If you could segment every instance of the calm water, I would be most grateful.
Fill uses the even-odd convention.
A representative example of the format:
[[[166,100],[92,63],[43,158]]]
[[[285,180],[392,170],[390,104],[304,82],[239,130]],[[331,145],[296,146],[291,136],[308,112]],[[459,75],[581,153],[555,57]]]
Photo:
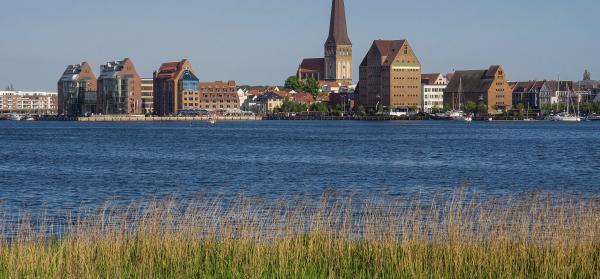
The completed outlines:
[[[0,121],[0,203],[7,208],[48,208],[53,210],[97,205],[109,199],[136,201],[173,194],[185,198],[204,195],[236,196],[240,194],[273,198],[297,194],[321,195],[326,189],[385,197],[450,191],[467,182],[474,190],[484,194],[499,194],[543,188],[547,190],[595,194],[600,193],[600,123],[489,123],[413,122],[221,122],[214,126],[204,123],[120,123],[22,122]]]

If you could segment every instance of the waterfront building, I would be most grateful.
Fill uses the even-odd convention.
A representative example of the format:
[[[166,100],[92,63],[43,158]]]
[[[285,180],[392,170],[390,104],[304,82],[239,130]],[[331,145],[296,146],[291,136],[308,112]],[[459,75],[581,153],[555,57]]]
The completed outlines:
[[[342,82],[352,84],[352,43],[348,35],[344,0],[332,0],[332,6],[330,20],[329,33],[326,41],[324,45],[324,58],[308,58],[303,60],[298,68],[297,75],[299,79],[313,78],[318,80],[322,80]]]
[[[550,80],[544,82],[540,89],[540,105],[544,105],[567,104],[567,97],[571,95],[571,93],[574,89],[574,83],[571,81],[560,81]]]
[[[512,100],[513,108],[521,104],[528,110],[538,111],[541,107],[540,98],[540,92],[543,86],[546,81],[538,81],[535,80],[531,81],[522,81],[509,83],[511,87],[512,95]]]
[[[407,40],[375,40],[360,65],[359,72],[360,79],[358,87],[359,93],[358,98],[359,104],[363,106],[367,109],[374,110],[381,106],[387,108],[391,111],[396,110],[407,110],[411,109],[416,110],[421,107],[421,65],[415,53]]]
[[[186,110],[199,108],[200,104],[199,84],[199,80],[193,72],[191,63],[186,58],[178,62],[170,62],[162,64],[158,71],[154,72],[153,78],[154,82],[154,113],[158,115],[172,115],[181,110]]]
[[[0,91],[0,113],[7,113],[35,114],[40,115],[56,115],[58,112],[58,93],[52,92],[41,92],[33,91],[35,92],[17,91]]]
[[[256,98],[257,110],[260,112],[266,113],[270,113],[279,108],[283,105],[284,97],[282,97],[276,93],[272,91],[270,91]]]
[[[142,109],[144,114],[149,115],[153,114],[154,110],[154,87],[153,78],[141,78],[141,91],[142,105]]]
[[[90,66],[87,62],[82,62],[84,63],[70,65],[68,66],[59,80],[57,85],[58,93],[58,115],[79,116],[96,112],[96,107],[97,97],[96,93],[97,87],[97,80]]]
[[[512,108],[512,91],[506,77],[506,74],[501,65],[494,65],[484,70],[476,70],[456,71],[444,92],[444,107],[454,110],[461,110],[468,102],[472,102],[478,105],[481,104],[485,105],[489,114],[500,114]],[[457,107],[461,103],[461,108]]]
[[[240,106],[240,110],[243,110],[243,105],[246,103],[246,99],[247,101],[249,95],[247,90],[243,90],[242,88],[238,88],[237,92],[239,105]]]
[[[240,100],[238,96],[236,82],[232,80],[225,82],[221,81],[209,82],[200,82],[199,85],[200,91],[198,103],[193,103],[199,108],[210,111],[230,112],[241,112],[241,107]]]
[[[422,74],[421,77],[422,84],[421,105],[421,110],[425,112],[430,113],[434,112],[434,110],[443,110],[443,92],[447,86],[448,82],[447,78],[443,75],[439,73],[435,73],[433,74]]]
[[[110,115],[142,114],[141,85],[141,80],[131,59],[125,58],[124,60],[108,62],[101,66],[101,72],[97,82],[97,112],[101,114]]]

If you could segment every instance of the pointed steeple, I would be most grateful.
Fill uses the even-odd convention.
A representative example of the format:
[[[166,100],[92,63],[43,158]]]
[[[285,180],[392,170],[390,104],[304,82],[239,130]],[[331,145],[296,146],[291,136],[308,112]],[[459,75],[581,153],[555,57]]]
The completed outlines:
[[[344,0],[332,0],[332,7],[330,23],[329,35],[326,44],[348,45],[352,44],[350,40],[347,32],[347,28],[345,10]]]

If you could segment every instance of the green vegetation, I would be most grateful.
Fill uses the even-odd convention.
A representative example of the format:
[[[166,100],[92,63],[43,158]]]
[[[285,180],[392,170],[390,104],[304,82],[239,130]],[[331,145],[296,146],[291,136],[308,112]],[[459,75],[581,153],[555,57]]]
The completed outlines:
[[[285,82],[284,88],[295,91],[300,92],[306,92],[311,93],[316,98],[320,92],[320,87],[318,81],[312,78],[309,78],[305,80],[300,80],[295,76],[290,76]]]
[[[325,195],[320,202],[301,197],[271,202],[254,198],[241,198],[227,204],[211,199],[185,203],[169,200],[125,208],[107,206],[77,217],[60,238],[48,238],[45,233],[53,228],[36,222],[28,213],[22,216],[18,233],[12,237],[5,235],[0,239],[0,278],[600,278],[600,200],[593,198],[568,200],[538,193],[527,195],[481,198],[459,192],[454,197],[425,200],[409,196],[393,200],[361,199],[357,197],[338,197]],[[3,234],[9,231],[8,223],[1,220]]]
[[[317,102],[319,103],[315,103],[310,106],[310,111],[317,112],[329,112],[329,106],[327,102]]]
[[[278,112],[306,112],[308,111],[308,107],[306,104],[298,102],[292,101],[286,98],[280,108],[275,111]]]
[[[590,81],[591,79],[591,72],[590,74],[589,70],[585,69],[583,76],[583,80],[586,81]]]

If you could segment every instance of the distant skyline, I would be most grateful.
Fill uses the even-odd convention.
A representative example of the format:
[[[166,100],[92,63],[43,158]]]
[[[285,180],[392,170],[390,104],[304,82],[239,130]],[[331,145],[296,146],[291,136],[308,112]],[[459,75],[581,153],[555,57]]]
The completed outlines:
[[[302,57],[323,57],[323,47],[328,31],[331,0],[284,0],[156,1],[140,0],[120,1],[24,0],[1,4],[3,14],[0,18],[0,90],[12,83],[16,89],[56,91],[56,83],[67,65],[87,61],[98,76],[100,65],[108,61],[131,57],[141,77],[150,77],[161,63],[188,58],[201,81],[236,80],[239,85],[283,84],[287,76],[294,75]],[[580,0],[576,5],[560,0],[450,1],[346,0],[349,35],[354,45],[354,82],[358,81],[358,66],[374,39],[408,39],[423,65],[423,72],[445,72],[467,69],[483,69],[492,64],[502,64],[510,80],[557,79],[580,80],[585,69],[590,70],[593,79],[600,79],[600,38],[597,34],[596,12],[600,7],[598,0]]]

